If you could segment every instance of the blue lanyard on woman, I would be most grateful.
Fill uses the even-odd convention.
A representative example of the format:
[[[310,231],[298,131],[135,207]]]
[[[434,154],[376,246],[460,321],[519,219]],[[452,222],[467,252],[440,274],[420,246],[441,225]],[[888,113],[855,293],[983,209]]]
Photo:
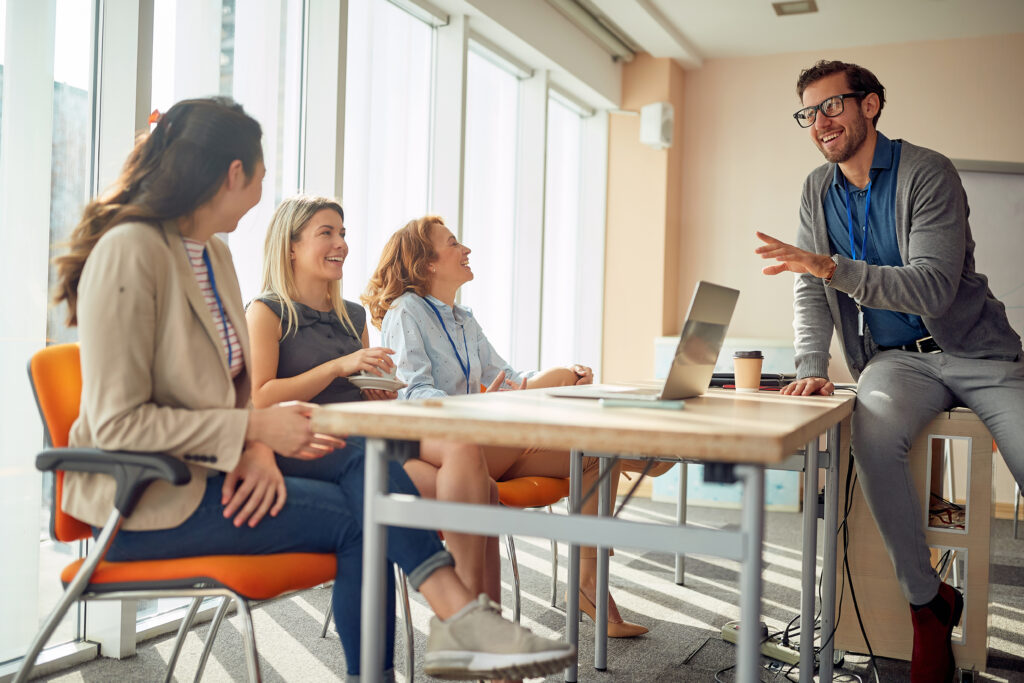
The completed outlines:
[[[846,193],[846,203],[851,254],[853,260],[857,259],[854,236],[854,227],[852,215],[851,200],[848,182],[844,175],[844,185]],[[864,216],[862,257],[866,260],[867,242],[867,233],[872,183],[869,178],[866,193]]]
[[[466,393],[470,394],[470,357],[468,351],[468,344],[466,338],[465,327],[462,328],[462,333],[466,358],[465,363],[458,351],[455,343],[447,329],[439,310],[429,299],[423,296],[423,300],[429,305],[442,327],[454,352],[465,379],[466,385]]]
[[[206,266],[208,276],[218,309],[220,315],[225,344],[227,348],[228,366],[230,369],[232,362],[232,353],[225,312],[217,288],[214,274],[210,259],[208,255],[208,251],[204,246],[203,255],[203,260]]]

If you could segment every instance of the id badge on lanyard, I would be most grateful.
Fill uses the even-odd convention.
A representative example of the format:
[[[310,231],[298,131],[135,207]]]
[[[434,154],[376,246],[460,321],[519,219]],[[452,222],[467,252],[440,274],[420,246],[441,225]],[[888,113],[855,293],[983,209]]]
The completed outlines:
[[[851,255],[854,261],[857,258],[854,235],[854,226],[852,214],[851,200],[848,182],[844,175],[844,185],[846,193],[846,205],[848,220],[848,226]],[[869,179],[866,192],[864,215],[862,257],[866,260],[868,220],[871,196],[871,191],[872,181]],[[855,301],[858,311],[858,335],[864,337],[864,315],[860,303]]]

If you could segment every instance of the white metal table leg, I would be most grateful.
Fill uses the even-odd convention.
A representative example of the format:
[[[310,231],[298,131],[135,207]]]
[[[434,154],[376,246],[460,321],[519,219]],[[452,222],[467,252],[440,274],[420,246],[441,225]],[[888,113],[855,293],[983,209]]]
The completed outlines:
[[[366,443],[364,494],[363,569],[361,625],[362,633],[360,656],[361,679],[372,682],[381,681],[385,634],[384,605],[386,605],[385,557],[386,553],[386,527],[377,523],[375,509],[377,497],[387,494],[387,466],[385,453],[386,445],[383,439],[367,438]]]
[[[764,531],[764,467],[752,465],[742,465],[735,468],[737,478],[743,481],[743,506],[741,518],[741,532],[744,537],[744,558],[741,566],[740,587],[740,604],[741,620],[737,656],[737,681],[744,683],[754,683],[760,680],[760,631],[756,626],[760,621],[762,596],[762,555]]]

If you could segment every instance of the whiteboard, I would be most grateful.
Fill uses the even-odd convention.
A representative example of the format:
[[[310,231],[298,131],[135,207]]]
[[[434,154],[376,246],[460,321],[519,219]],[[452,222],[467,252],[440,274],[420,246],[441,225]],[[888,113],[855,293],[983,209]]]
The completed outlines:
[[[1006,305],[1009,322],[1017,333],[1024,336],[1024,173],[982,172],[961,170],[960,174],[967,195],[970,212],[969,220],[975,245],[976,270],[989,278],[989,286],[994,295]]]

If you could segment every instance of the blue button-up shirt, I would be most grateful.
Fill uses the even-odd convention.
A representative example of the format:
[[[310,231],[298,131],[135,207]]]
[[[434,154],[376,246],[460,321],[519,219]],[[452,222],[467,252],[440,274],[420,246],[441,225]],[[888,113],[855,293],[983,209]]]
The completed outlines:
[[[829,237],[833,251],[848,258],[855,258],[851,249],[851,229],[847,215],[847,196],[849,196],[852,219],[852,236],[857,258],[876,266],[902,266],[903,262],[898,247],[895,222],[895,194],[901,147],[900,140],[890,140],[879,132],[869,175],[870,179],[871,199],[866,224],[865,211],[867,191],[848,183],[837,164],[834,168],[833,182],[825,198],[824,210]],[[927,336],[928,332],[919,316],[895,311],[862,307],[864,320],[877,344],[884,346],[899,346]]]
[[[480,392],[480,384],[489,385],[503,369],[506,377],[517,384],[534,373],[517,373],[493,348],[469,308],[457,305],[451,307],[432,296],[427,297],[440,314],[441,322],[424,298],[412,292],[407,292],[395,300],[382,320],[382,345],[395,351],[393,358],[397,366],[397,377],[409,386],[399,391],[400,399],[454,396]],[[469,384],[462,367],[469,360]]]

